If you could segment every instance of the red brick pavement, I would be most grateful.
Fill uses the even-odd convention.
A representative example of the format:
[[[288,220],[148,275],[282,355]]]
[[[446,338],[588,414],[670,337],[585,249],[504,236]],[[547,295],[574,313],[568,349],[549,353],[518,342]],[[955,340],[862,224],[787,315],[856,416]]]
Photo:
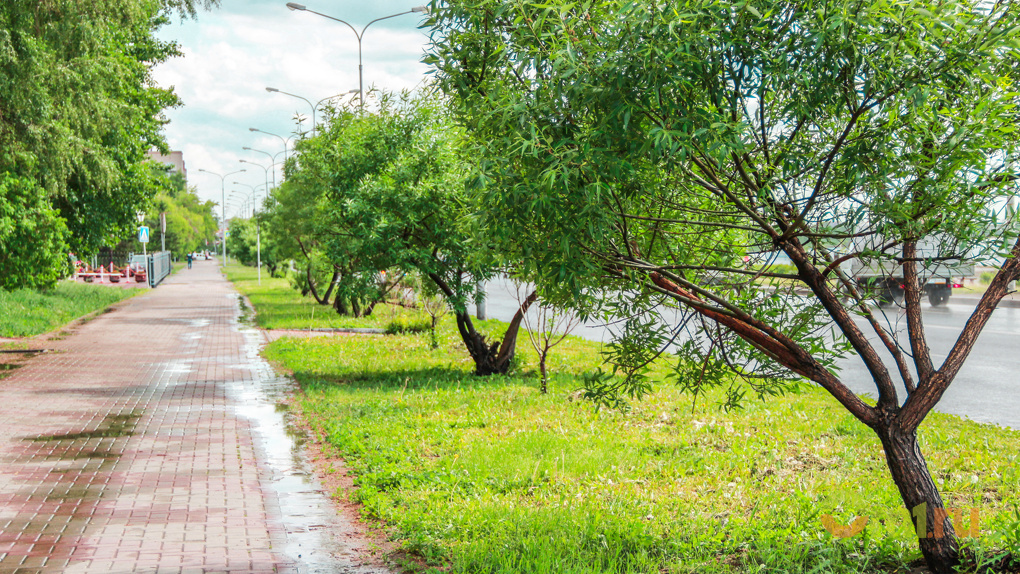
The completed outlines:
[[[37,343],[56,352],[38,355],[0,384],[0,573],[13,572],[248,572],[363,571],[359,568],[310,567],[286,552],[289,529],[281,518],[280,497],[270,486],[274,469],[267,467],[256,420],[240,411],[251,406],[253,384],[273,374],[253,352],[250,337],[239,330],[237,296],[212,261],[179,273],[154,290],[121,304],[113,311],[72,329],[70,336]]]

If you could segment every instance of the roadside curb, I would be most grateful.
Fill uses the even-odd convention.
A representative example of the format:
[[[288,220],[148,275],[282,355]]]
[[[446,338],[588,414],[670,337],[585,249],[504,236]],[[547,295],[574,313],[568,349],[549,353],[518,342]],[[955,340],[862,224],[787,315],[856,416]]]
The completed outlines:
[[[964,295],[963,296],[955,295],[950,298],[950,303],[956,302],[959,303],[964,303],[976,305],[979,300],[980,302],[980,297]],[[997,308],[1020,308],[1020,300],[1012,297],[1008,297],[1003,299],[998,303]]]

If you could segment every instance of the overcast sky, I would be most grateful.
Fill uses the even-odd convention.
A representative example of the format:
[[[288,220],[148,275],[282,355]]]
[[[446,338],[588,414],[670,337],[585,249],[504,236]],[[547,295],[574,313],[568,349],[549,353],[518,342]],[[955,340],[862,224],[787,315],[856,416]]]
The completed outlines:
[[[158,85],[173,88],[184,104],[166,112],[171,122],[165,130],[171,150],[182,150],[190,184],[198,189],[199,197],[220,203],[220,178],[200,172],[199,168],[225,175],[243,168],[248,171],[225,177],[225,189],[229,198],[232,189],[250,191],[247,187],[231,184],[234,180],[253,186],[264,183],[265,170],[238,162],[242,159],[270,166],[269,156],[241,149],[246,146],[273,154],[282,153],[284,142],[277,137],[249,131],[252,127],[288,138],[296,131],[295,114],[306,116],[305,129],[310,129],[311,106],[302,100],[265,90],[266,86],[299,95],[315,103],[324,98],[358,88],[358,43],[354,32],[342,24],[311,13],[288,10],[285,0],[221,0],[221,7],[210,12],[201,12],[196,20],[175,21],[159,31],[162,38],[177,40],[184,55],[159,66],[153,74]],[[377,22],[368,28],[363,39],[364,89],[374,86],[392,91],[420,85],[428,68],[420,62],[428,41],[427,31],[417,28],[424,20],[421,14],[413,13]],[[372,19],[407,11],[425,0],[303,0],[308,9],[350,22],[359,32]],[[228,216],[236,212],[228,198]]]

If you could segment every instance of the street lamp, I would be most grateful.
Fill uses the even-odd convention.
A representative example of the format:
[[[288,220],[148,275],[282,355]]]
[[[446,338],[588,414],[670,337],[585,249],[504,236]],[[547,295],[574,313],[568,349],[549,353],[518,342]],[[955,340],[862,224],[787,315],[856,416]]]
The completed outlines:
[[[252,148],[246,146],[241,148],[244,150],[257,152],[261,153],[270,157],[273,163],[271,164],[272,170],[272,177],[273,187],[276,187],[275,176],[275,165],[277,165],[276,158],[279,154],[273,155],[268,152],[263,151]],[[279,153],[286,153],[286,149],[285,151]]]
[[[313,113],[312,117],[313,121],[312,131],[314,134],[316,127],[316,112],[318,107],[324,102],[349,93],[357,93],[359,90],[351,90],[343,94],[338,94],[326,97],[313,104],[307,98],[271,87],[266,87],[265,90],[271,93],[279,93],[303,100],[311,107]]]
[[[360,33],[349,23],[340,19],[307,9],[304,5],[293,2],[289,2],[285,5],[292,11],[306,11],[341,23],[349,27],[355,34],[358,40],[359,58],[359,89],[361,109],[364,111],[363,67],[362,60],[362,42],[363,36],[368,27],[376,22],[402,15],[413,13],[427,13],[427,6],[417,6],[408,11],[378,18],[371,21],[363,27]]]
[[[257,234],[257,241],[258,259],[257,263],[258,273],[258,280],[260,286],[261,284],[261,268],[260,245],[260,224],[258,219],[256,216]],[[241,159],[240,162],[251,164],[263,168],[266,173],[266,180],[265,184],[268,195],[269,185],[268,168],[256,163]],[[254,187],[251,195],[254,197]],[[253,217],[254,215],[254,205],[253,207]]]
[[[221,209],[223,221],[221,223],[223,233],[222,240],[223,245],[222,249],[223,259],[223,264],[225,267],[227,263],[226,244],[226,236],[227,232],[226,225],[226,205],[225,196],[224,179],[226,176],[247,171],[243,169],[223,175],[203,169],[199,169],[198,171],[208,173],[216,176],[221,179]]]
[[[261,133],[279,138],[284,142],[284,147],[285,163],[287,159],[287,155],[286,153],[289,146],[289,142],[291,138],[284,138],[284,137],[274,133],[264,131],[257,128],[250,127],[249,130],[251,132],[256,132]]]

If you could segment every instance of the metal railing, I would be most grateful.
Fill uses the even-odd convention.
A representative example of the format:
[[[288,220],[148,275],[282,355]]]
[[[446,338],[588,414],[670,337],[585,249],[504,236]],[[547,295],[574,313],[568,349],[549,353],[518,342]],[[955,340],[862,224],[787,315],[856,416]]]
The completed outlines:
[[[131,266],[136,269],[144,269],[149,286],[153,288],[157,286],[170,274],[172,261],[170,251],[153,252],[146,255],[133,255],[130,261]]]

